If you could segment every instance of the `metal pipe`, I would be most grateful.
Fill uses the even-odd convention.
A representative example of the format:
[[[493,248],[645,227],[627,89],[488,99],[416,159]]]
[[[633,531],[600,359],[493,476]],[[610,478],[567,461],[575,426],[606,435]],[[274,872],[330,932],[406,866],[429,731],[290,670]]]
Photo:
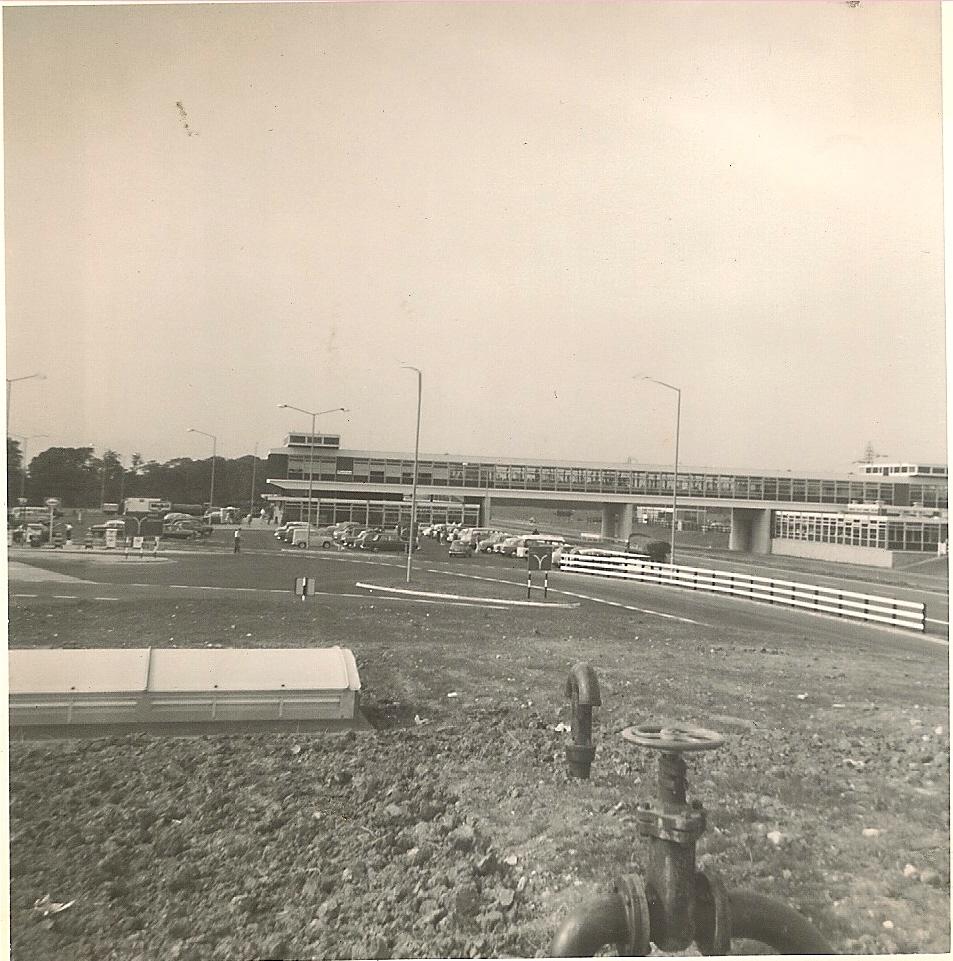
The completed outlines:
[[[835,954],[834,950],[812,923],[792,908],[777,899],[740,889],[733,889],[729,891],[732,920],[731,936],[759,941],[784,954]]]
[[[739,889],[729,891],[732,922],[731,938],[755,940],[771,947],[781,954],[835,954],[834,950],[812,924],[795,910],[776,899]],[[548,957],[591,957],[607,945],[636,944],[647,932],[630,932],[623,900],[619,893],[597,897],[577,907],[561,924],[548,950]]]
[[[548,957],[592,957],[606,944],[625,944],[630,937],[623,899],[614,893],[596,898],[580,905],[562,922],[548,950]]]
[[[592,710],[594,706],[601,706],[601,697],[597,678],[593,669],[582,661],[573,666],[567,679],[565,691],[571,702],[571,726],[573,737],[573,744],[568,746],[566,751],[570,777],[586,778],[590,777],[591,765],[595,752],[592,742]]]

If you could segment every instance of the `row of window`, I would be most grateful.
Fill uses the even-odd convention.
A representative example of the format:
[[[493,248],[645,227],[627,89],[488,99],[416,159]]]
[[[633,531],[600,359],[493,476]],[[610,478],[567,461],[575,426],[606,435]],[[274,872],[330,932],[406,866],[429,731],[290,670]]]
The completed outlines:
[[[689,473],[679,473],[677,496],[840,504],[881,502],[886,505],[946,508],[948,500],[947,487],[944,483],[902,484],[810,478]],[[559,491],[570,493],[604,493],[672,496],[673,472],[520,465],[474,464],[422,461],[418,466],[418,482],[422,485],[483,489]],[[314,481],[411,485],[415,468],[412,460],[330,457],[325,454],[314,456]],[[288,478],[307,479],[309,458],[307,454],[289,451]]]
[[[892,477],[893,476],[935,476],[948,477],[948,467],[944,465],[889,464],[865,464],[862,473]]]
[[[919,551],[936,553],[938,545],[948,539],[948,524],[937,521],[901,521],[893,519],[873,517],[861,517],[838,514],[811,514],[792,512],[776,512],[774,516],[774,537],[778,538],[903,551]]]
[[[398,501],[336,500],[329,499],[313,502],[311,506],[311,520],[321,526],[351,521],[371,527],[393,527],[399,524],[410,526],[411,503]],[[440,523],[461,523],[468,526],[476,526],[479,522],[479,505],[467,505],[448,502],[424,502],[417,504],[418,525]],[[283,520],[306,520],[308,512],[307,500],[278,501],[283,506]]]

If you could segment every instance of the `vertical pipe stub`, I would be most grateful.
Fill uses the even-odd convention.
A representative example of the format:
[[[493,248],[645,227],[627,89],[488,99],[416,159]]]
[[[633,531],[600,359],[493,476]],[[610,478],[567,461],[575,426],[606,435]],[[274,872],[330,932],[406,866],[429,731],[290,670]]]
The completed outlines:
[[[566,696],[570,697],[571,709],[571,728],[573,740],[566,749],[569,776],[588,780],[596,750],[592,743],[592,708],[601,705],[601,698],[597,677],[592,667],[582,661],[572,666],[565,688]]]

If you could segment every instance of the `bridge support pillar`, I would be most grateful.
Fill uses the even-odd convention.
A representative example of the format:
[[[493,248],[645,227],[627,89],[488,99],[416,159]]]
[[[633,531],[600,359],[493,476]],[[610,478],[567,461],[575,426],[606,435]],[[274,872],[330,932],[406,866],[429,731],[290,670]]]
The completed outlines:
[[[488,494],[482,497],[480,513],[480,526],[487,527],[490,525],[491,501],[491,496]]]
[[[633,530],[634,504],[622,504],[613,502],[602,504],[602,512],[601,535],[604,539],[618,539],[627,542]]]
[[[769,509],[731,508],[731,531],[729,537],[729,550],[760,554],[770,554],[773,519],[773,512]]]

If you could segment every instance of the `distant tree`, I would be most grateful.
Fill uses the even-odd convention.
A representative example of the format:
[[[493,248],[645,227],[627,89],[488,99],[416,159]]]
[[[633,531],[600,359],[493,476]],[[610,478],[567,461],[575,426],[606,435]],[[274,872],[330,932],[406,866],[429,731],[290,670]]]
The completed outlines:
[[[20,443],[9,436],[7,442],[7,502],[8,506],[14,505],[20,492],[24,469],[22,453]]]
[[[48,496],[55,496],[61,499],[64,507],[84,507],[98,504],[100,494],[99,469],[100,461],[93,457],[92,447],[73,448],[53,447],[39,454],[30,462],[27,485],[27,495],[31,501],[41,501]]]

